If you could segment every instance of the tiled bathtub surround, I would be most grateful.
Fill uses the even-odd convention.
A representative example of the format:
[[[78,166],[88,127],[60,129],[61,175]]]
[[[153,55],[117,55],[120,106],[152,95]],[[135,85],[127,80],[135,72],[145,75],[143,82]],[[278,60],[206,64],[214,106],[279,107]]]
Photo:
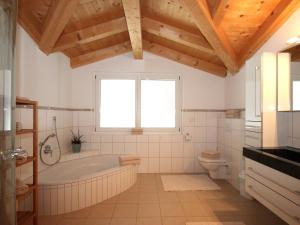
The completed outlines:
[[[45,185],[39,185],[39,215],[57,215],[79,210],[94,205],[119,194],[132,186],[136,182],[137,176],[137,170],[135,166],[129,165],[131,166],[119,167],[102,171],[87,179],[82,179],[69,183]],[[19,210],[32,208],[31,207],[29,198],[32,196],[27,196],[29,197],[20,203]]]
[[[129,154],[138,154],[141,158],[141,164],[138,169],[138,173],[190,173],[203,172],[203,170],[199,165],[197,158],[201,151],[207,149],[215,150],[218,146],[218,131],[223,125],[223,117],[224,113],[212,110],[193,110],[186,112],[182,112],[182,129],[180,133],[168,134],[158,134],[160,133],[138,135],[111,133],[105,133],[95,132],[94,119],[94,112],[73,112],[73,128],[75,132],[79,128],[80,132],[84,135],[84,140],[87,142],[83,144],[83,151],[88,151],[90,150],[97,151],[101,154],[112,154],[116,155]],[[184,137],[188,132],[191,138],[188,140]]]

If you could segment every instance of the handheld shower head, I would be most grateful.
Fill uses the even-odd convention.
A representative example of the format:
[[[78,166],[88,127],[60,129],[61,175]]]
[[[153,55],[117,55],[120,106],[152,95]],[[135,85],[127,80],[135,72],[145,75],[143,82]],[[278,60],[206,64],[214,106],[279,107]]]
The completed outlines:
[[[40,142],[40,146],[42,147],[48,140],[48,139],[56,136],[56,135],[57,134],[53,133],[49,135],[43,140],[45,141]]]

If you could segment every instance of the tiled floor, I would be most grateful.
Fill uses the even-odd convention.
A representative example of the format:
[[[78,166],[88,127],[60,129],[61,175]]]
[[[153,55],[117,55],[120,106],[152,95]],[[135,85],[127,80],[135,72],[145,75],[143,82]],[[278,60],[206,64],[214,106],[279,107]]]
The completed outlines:
[[[198,222],[233,221],[239,221],[243,222],[247,225],[284,225],[285,223],[256,201],[251,201],[239,196],[239,194],[231,185],[224,181],[217,181],[218,185],[221,187],[221,191],[197,191],[175,192],[164,192],[159,174],[142,174],[138,176],[137,183],[127,191],[113,198],[89,208],[59,216],[40,217],[40,225],[185,225],[185,222]]]

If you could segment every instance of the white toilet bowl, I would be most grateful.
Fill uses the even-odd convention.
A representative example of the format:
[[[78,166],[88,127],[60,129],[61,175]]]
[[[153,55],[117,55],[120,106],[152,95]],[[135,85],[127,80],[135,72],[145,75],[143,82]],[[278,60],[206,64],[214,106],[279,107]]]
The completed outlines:
[[[210,177],[214,179],[226,179],[227,177],[227,168],[228,164],[227,164],[226,160],[220,158],[218,159],[211,159],[205,158],[201,156],[198,156],[198,159],[201,166],[208,170],[209,174]]]

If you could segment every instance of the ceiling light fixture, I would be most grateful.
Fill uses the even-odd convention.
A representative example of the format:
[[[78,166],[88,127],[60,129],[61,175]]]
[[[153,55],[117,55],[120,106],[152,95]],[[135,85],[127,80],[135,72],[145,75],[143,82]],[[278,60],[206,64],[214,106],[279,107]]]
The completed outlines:
[[[290,45],[300,43],[300,36],[294,36],[296,37],[289,38],[286,42],[286,43]]]

